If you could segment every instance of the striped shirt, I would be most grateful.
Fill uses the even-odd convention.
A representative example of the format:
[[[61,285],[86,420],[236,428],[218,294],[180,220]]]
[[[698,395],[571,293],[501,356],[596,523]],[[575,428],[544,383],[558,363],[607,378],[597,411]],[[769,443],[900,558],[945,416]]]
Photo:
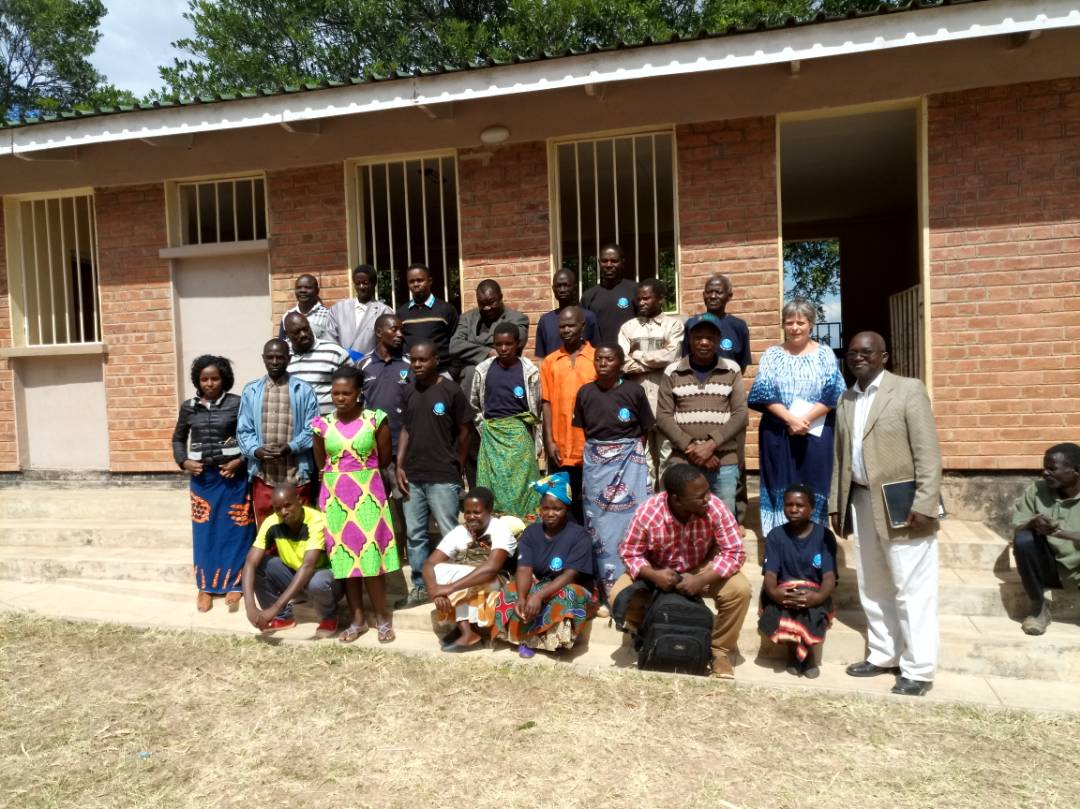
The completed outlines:
[[[331,378],[335,370],[349,363],[349,354],[347,350],[329,341],[317,339],[310,351],[303,354],[293,354],[287,369],[290,376],[294,376],[309,383],[314,390],[318,399],[320,415],[326,415],[333,411],[334,407],[330,396]]]
[[[658,428],[672,441],[672,459],[686,460],[684,452],[695,441],[711,440],[717,445],[716,455],[722,465],[738,464],[737,449],[738,436],[745,431],[747,423],[746,396],[741,374],[724,361],[717,361],[714,368],[700,376],[690,364],[689,358],[684,358],[666,367],[659,388],[656,418]]]
[[[667,493],[660,493],[648,499],[637,509],[619,552],[629,575],[636,580],[642,568],[648,566],[654,569],[671,569],[679,573],[688,573],[707,561],[719,576],[726,579],[737,572],[745,562],[746,555],[739,526],[729,510],[715,495],[711,495],[706,515],[702,517],[694,517],[684,523],[676,519],[669,507]]]
[[[283,314],[279,330],[279,339],[284,339],[288,342],[285,332],[285,319],[292,313],[303,314],[307,319],[314,337],[318,340],[325,336],[330,323],[331,315],[331,310],[319,301],[307,314],[300,311],[299,306],[295,306],[289,309]]]

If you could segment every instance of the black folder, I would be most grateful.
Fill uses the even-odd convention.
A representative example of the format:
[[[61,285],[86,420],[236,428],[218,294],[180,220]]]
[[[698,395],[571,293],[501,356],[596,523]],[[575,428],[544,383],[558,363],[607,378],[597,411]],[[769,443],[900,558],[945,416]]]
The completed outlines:
[[[894,528],[904,527],[914,502],[916,491],[916,483],[914,479],[883,484],[881,488],[890,526]],[[939,501],[937,519],[945,518],[946,514],[943,501]]]

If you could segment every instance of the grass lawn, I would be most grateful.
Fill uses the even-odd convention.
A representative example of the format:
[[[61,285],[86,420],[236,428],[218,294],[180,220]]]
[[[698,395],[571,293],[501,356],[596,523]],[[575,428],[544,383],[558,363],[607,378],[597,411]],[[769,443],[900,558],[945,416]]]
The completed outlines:
[[[333,642],[302,646],[275,646],[252,639],[53,621],[7,613],[0,621],[0,804],[18,809],[243,806],[251,809],[379,807],[709,807],[713,809],[808,807],[980,807],[1074,807],[1080,790],[1080,718],[1046,718],[983,709],[813,696],[803,693],[731,688],[713,681],[611,672],[595,673],[464,660],[415,658],[350,649]]]

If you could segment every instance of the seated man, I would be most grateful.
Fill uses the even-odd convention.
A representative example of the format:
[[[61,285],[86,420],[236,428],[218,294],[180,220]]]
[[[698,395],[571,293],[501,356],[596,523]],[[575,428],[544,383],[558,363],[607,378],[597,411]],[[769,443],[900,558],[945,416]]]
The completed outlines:
[[[1045,589],[1080,589],[1080,444],[1062,443],[1049,448],[1044,455],[1041,479],[1030,484],[1016,504],[1012,522],[1014,528],[1013,551],[1018,572],[1031,603],[1030,614],[1022,621],[1022,631],[1030,635],[1042,635],[1051,621],[1050,608],[1045,598]]]
[[[483,648],[482,636],[473,628],[481,624],[478,613],[485,603],[489,592],[496,592],[509,577],[504,573],[507,563],[516,553],[517,540],[506,522],[493,517],[494,494],[489,488],[477,487],[468,492],[463,501],[463,524],[456,527],[445,536],[423,565],[422,576],[428,595],[436,605],[438,623],[447,623],[452,615],[457,628],[443,638],[442,651],[456,653]]]
[[[663,475],[664,492],[649,498],[636,511],[619,553],[627,570],[615,583],[609,595],[610,603],[637,578],[667,592],[674,590],[688,597],[702,596],[714,598],[717,612],[712,633],[712,676],[725,679],[735,678],[730,655],[736,651],[738,636],[752,596],[750,584],[740,571],[746,557],[740,529],[734,517],[721,500],[712,494],[706,477],[698,467],[688,464],[674,464]],[[650,594],[643,589],[633,597],[625,613],[624,626],[632,632],[642,623]]]
[[[267,633],[295,626],[291,603],[294,597],[303,592],[316,609],[320,619],[317,632],[332,633],[337,630],[337,606],[343,591],[341,581],[334,579],[324,552],[324,518],[318,510],[301,504],[296,486],[289,484],[276,486],[272,495],[273,514],[262,523],[254,543],[247,555],[241,580],[247,617],[253,626]],[[276,546],[277,556],[267,556],[266,552],[272,546]]]

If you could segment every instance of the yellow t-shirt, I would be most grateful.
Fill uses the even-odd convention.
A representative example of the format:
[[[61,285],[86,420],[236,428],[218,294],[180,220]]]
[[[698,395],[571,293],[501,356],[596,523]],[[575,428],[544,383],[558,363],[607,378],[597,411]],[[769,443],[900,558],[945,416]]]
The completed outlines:
[[[314,550],[324,551],[325,545],[324,531],[325,525],[324,516],[317,510],[304,505],[303,510],[303,522],[296,534],[273,513],[262,524],[252,547],[265,550],[272,544],[276,546],[279,557],[285,565],[294,570],[299,569],[307,552]],[[329,563],[324,552],[318,565],[319,568],[327,567]]]

